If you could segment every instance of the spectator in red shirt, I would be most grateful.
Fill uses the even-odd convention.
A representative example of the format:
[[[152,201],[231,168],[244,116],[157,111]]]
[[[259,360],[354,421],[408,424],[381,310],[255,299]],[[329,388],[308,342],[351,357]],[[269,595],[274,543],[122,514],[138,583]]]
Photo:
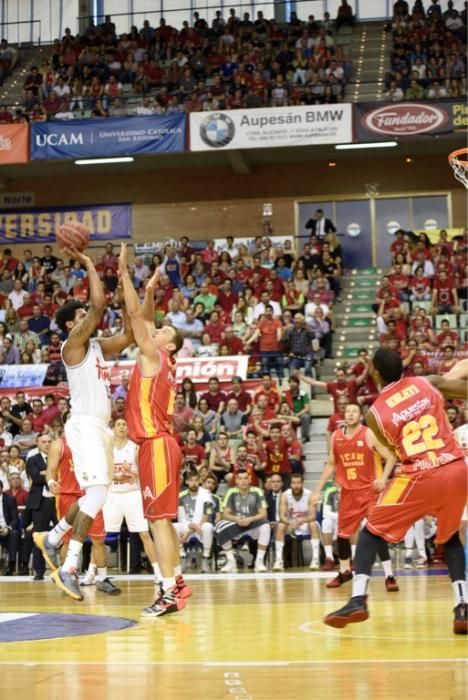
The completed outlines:
[[[441,271],[436,279],[435,278],[432,296],[432,314],[456,313],[459,311],[458,304],[458,293],[453,279],[449,279],[446,271]]]
[[[440,348],[444,348],[447,345],[458,345],[459,341],[459,337],[456,331],[451,329],[449,321],[445,319],[441,321],[441,332],[437,336],[437,344]]]
[[[257,329],[249,340],[247,345],[251,345],[258,337],[259,343],[260,355],[263,373],[269,373],[270,370],[275,370],[279,380],[283,378],[283,367],[281,347],[282,328],[282,324],[280,320],[273,317],[273,308],[270,304],[266,304],[263,318],[257,323]]]
[[[232,398],[236,399],[238,403],[239,408],[244,414],[249,415],[251,410],[252,404],[252,398],[250,393],[243,388],[243,381],[241,377],[234,376],[232,380],[232,389],[228,392],[226,397],[226,401],[228,401]]]
[[[214,310],[210,314],[209,320],[205,327],[205,332],[209,334],[212,342],[219,345],[221,343],[225,329],[225,325],[220,319],[219,313]]]
[[[285,488],[289,488],[291,471],[291,465],[288,456],[288,446],[281,434],[281,429],[279,425],[273,424],[270,430],[270,438],[266,443],[265,447],[266,453],[266,466],[265,473],[267,477],[279,473],[282,475]]]
[[[121,418],[125,419],[125,399],[122,397],[117,397],[114,402],[114,406],[111,415],[112,420],[115,421]]]
[[[452,345],[446,345],[444,349],[444,357],[440,364],[438,368],[438,374],[444,374],[451,370],[454,365],[456,364],[457,360],[455,356],[455,347]]]
[[[292,474],[296,473],[303,474],[304,472],[304,466],[303,462],[304,454],[302,444],[298,438],[294,429],[291,424],[283,424],[281,428],[281,436],[287,446],[287,454],[291,467]]]
[[[371,373],[371,359],[367,350],[363,349],[358,352],[358,361],[352,366],[351,373],[356,378],[361,378],[362,382],[358,391],[358,399],[362,404],[371,405],[378,395],[378,388],[375,383]],[[402,338],[403,342],[405,339],[405,334]]]
[[[337,398],[337,406],[338,410],[330,416],[327,425],[326,431],[327,449],[330,445],[330,438],[333,432],[338,429],[343,428],[346,424],[344,416],[345,410],[348,403],[347,397],[343,395]]]
[[[236,483],[236,480],[239,470],[244,470],[248,472],[250,485],[256,487],[260,486],[260,481],[258,475],[259,462],[256,456],[248,453],[247,445],[243,444],[240,444],[237,449],[236,460],[230,473],[226,475],[226,481],[231,485]]]
[[[174,414],[173,412],[174,429],[177,436],[183,436],[188,429],[194,415],[194,411],[190,406],[186,405],[184,394],[179,392],[176,395],[174,402]]]
[[[23,488],[22,483],[21,477],[19,469],[15,468],[10,468],[9,472],[10,476],[9,481],[10,489],[5,491],[6,494],[11,496],[15,499],[17,506],[25,506],[29,495],[29,491]]]
[[[277,387],[273,385],[271,374],[267,372],[262,373],[261,386],[255,390],[253,398],[253,403],[258,404],[260,396],[265,396],[267,399],[267,408],[277,413],[281,399],[281,394]]]
[[[232,281],[227,277],[223,282],[221,286],[217,295],[218,302],[220,303],[225,313],[231,314],[233,308],[237,302],[238,298],[238,294],[232,290]]]
[[[189,428],[186,435],[185,444],[182,445],[182,451],[185,469],[190,471],[195,469],[198,471],[207,465],[206,455],[206,451],[201,445],[197,443],[197,433],[193,428]]]
[[[395,232],[395,239],[392,243],[390,247],[390,252],[391,250],[393,261],[399,253],[403,253],[405,249],[405,244],[404,231],[400,229]]]
[[[222,391],[220,391],[220,385],[219,381],[216,377],[212,377],[208,383],[208,392],[203,393],[200,398],[206,400],[210,409],[214,411],[219,415],[220,415],[224,412],[226,404],[226,394]]]
[[[240,355],[244,354],[244,344],[240,337],[235,335],[233,327],[229,325],[225,327],[222,342],[222,344],[227,346],[229,350],[229,355]]]
[[[52,394],[48,394],[44,397],[45,405],[43,405],[41,398],[36,398],[32,400],[32,412],[27,416],[31,421],[33,425],[33,432],[42,433],[46,428],[46,426],[50,426],[54,419],[60,417],[60,413]]]
[[[314,387],[325,389],[333,398],[334,404],[334,411],[338,413],[338,406],[337,401],[339,396],[345,396],[349,402],[356,402],[358,399],[358,388],[364,381],[362,376],[356,379],[347,380],[345,370],[342,368],[338,368],[335,373],[336,375],[336,382],[324,382],[299,374],[300,379]]]

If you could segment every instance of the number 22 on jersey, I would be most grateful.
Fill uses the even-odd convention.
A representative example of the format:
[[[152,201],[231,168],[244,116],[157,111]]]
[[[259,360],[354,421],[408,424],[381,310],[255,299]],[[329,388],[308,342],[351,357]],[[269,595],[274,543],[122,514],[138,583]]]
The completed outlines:
[[[414,420],[405,425],[402,432],[403,439],[402,443],[407,455],[412,456],[444,447],[444,441],[436,437],[438,432],[438,426],[435,417],[429,414],[424,414],[418,420]]]

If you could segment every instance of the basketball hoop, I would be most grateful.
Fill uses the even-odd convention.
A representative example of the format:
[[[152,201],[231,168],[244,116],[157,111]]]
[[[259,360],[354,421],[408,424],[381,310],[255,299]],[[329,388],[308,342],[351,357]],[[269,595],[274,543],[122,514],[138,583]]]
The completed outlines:
[[[465,147],[454,151],[448,157],[449,162],[453,169],[455,178],[460,182],[468,189],[468,177],[467,173],[468,165],[468,148]]]

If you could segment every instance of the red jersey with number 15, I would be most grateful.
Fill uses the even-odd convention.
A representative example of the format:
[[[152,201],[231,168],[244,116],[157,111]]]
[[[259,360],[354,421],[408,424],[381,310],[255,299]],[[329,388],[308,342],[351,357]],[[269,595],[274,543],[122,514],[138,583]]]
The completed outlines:
[[[126,402],[126,417],[130,439],[138,444],[148,439],[153,439],[173,433],[173,414],[176,389],[175,362],[164,349],[160,349],[160,370],[153,376],[147,377],[143,375],[138,360],[135,364],[130,380]]]
[[[335,431],[331,437],[331,449],[335,460],[336,480],[341,487],[347,490],[357,490],[368,489],[381,474],[381,461],[380,456],[369,444],[368,440],[370,431],[366,426],[361,425],[352,435],[346,434],[344,429]]]
[[[448,422],[444,409],[444,400],[440,392],[424,377],[405,377],[386,386],[370,408],[384,437],[401,459],[403,473],[410,474],[442,466],[453,461],[463,458],[463,453],[456,442],[453,431]]]

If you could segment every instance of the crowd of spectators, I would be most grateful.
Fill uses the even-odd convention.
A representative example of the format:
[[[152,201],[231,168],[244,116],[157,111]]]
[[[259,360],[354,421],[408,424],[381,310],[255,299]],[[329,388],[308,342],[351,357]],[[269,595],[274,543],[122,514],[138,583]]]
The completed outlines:
[[[270,237],[259,236],[245,245],[228,237],[219,249],[211,240],[200,250],[191,246],[188,237],[165,244],[150,258],[136,257],[130,269],[136,290],[143,296],[146,283],[156,269],[161,273],[154,297],[155,325],[171,324],[180,329],[185,338],[180,357],[208,357],[246,354],[250,356],[248,377],[255,380],[253,386],[236,377],[222,385],[215,376],[201,392],[189,377],[180,382],[174,405],[174,427],[183,452],[185,478],[196,471],[201,485],[207,482],[214,493],[222,481],[226,487],[236,485],[238,473],[247,473],[252,487],[266,486],[267,494],[280,477],[280,488],[287,488],[293,475],[304,473],[304,444],[309,440],[314,390],[322,388],[334,399],[326,436],[342,425],[347,401],[358,401],[364,406],[370,406],[378,391],[371,376],[369,352],[363,347],[353,364],[337,363],[335,381],[323,382],[315,377],[315,364],[332,353],[333,311],[341,285],[341,253],[332,224],[319,209],[307,225],[313,232],[298,254],[288,239],[275,248]],[[52,317],[59,306],[71,298],[87,301],[89,292],[85,270],[56,255],[48,244],[39,258],[26,249],[19,261],[10,249],[3,250],[0,270],[0,364],[47,363],[45,385],[55,386],[54,393],[28,399],[22,391],[0,397],[0,480],[20,507],[26,504],[31,483],[26,462],[42,440],[59,436],[69,406],[60,349],[63,338]],[[391,246],[392,266],[377,288],[374,307],[380,344],[401,353],[407,374],[423,375],[429,372],[447,372],[466,350],[466,330],[459,325],[467,306],[467,272],[468,232],[450,242],[444,230],[432,245],[426,234],[416,235],[398,231]],[[97,334],[106,336],[123,332],[117,272],[117,255],[111,242],[95,260],[109,302]],[[113,387],[113,421],[124,415],[129,373],[121,373],[121,383]],[[447,414],[454,429],[464,421],[460,405],[453,401],[447,405]],[[137,356],[133,345],[114,361]],[[301,387],[301,381],[313,387],[312,396]]]
[[[432,0],[426,12],[422,0],[415,0],[411,12],[407,0],[397,0],[394,5],[392,23],[388,28],[392,37],[392,48],[390,58],[390,70],[386,76],[386,98],[392,101],[453,98],[460,98],[466,95],[467,85],[466,81],[467,73],[466,53],[467,43],[467,8],[460,12],[454,8],[452,0],[448,0],[445,10],[437,0]]]
[[[4,105],[0,119],[42,121],[48,119],[70,119],[84,115],[95,117],[162,114],[197,111],[295,105],[332,104],[341,101],[351,72],[351,65],[342,48],[335,43],[336,32],[343,24],[354,24],[351,8],[344,0],[335,22],[327,12],[320,21],[312,15],[302,22],[293,11],[288,23],[280,24],[273,19],[267,20],[260,10],[253,19],[247,11],[240,19],[232,8],[225,18],[219,9],[210,23],[194,12],[192,25],[185,21],[180,29],[170,26],[163,17],[156,28],[146,19],[141,28],[133,26],[127,34],[117,35],[110,16],[99,26],[92,24],[82,36],[73,36],[68,28],[62,39],[54,41],[51,59],[44,59],[41,65],[33,66],[24,81],[22,108],[13,116]]]

